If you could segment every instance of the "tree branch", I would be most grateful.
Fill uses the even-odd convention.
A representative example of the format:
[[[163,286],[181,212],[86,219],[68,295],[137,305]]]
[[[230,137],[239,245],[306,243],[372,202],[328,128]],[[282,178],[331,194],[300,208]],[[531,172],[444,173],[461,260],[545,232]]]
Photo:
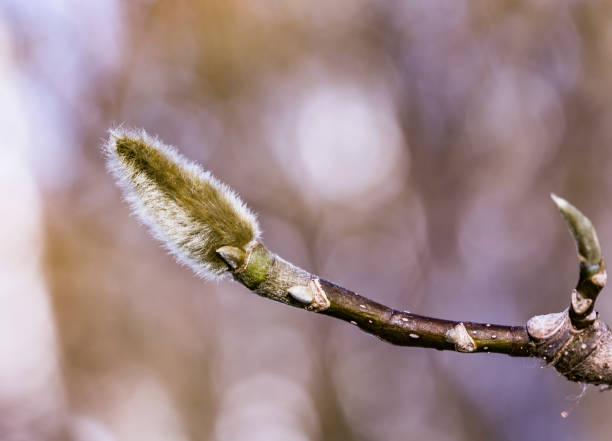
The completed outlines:
[[[535,347],[524,326],[506,326],[480,323],[452,321],[428,317],[393,309],[306,272],[277,256],[259,244],[244,252],[232,247],[223,247],[217,251],[226,260],[236,280],[263,297],[303,309],[320,313],[346,321],[375,336],[396,345],[432,348],[440,350],[455,350],[461,352],[494,352],[517,356],[530,356],[535,354]],[[262,279],[260,274],[266,274]]]
[[[552,198],[559,210],[575,240],[578,252],[580,274],[578,283],[571,296],[570,309],[570,317],[572,325],[579,329],[587,327],[593,323],[596,318],[594,307],[597,296],[606,284],[607,276],[604,259],[602,259],[599,241],[595,229],[589,219],[567,201],[551,193]]]
[[[595,230],[588,218],[565,200],[552,195],[577,244],[580,267],[579,281],[572,293],[569,308],[562,312],[532,317],[525,326],[507,326],[438,319],[392,309],[304,271],[266,249],[259,240],[259,230],[255,218],[232,191],[196,165],[189,162],[176,151],[142,132],[114,130],[105,148],[111,169],[116,176],[135,212],[179,260],[189,265],[200,275],[210,278],[229,273],[239,282],[262,297],[343,320],[392,344],[458,351],[463,353],[492,352],[525,357],[540,357],[572,381],[612,385],[612,333],[606,324],[600,321],[594,309],[595,300],[606,282],[605,266]]]

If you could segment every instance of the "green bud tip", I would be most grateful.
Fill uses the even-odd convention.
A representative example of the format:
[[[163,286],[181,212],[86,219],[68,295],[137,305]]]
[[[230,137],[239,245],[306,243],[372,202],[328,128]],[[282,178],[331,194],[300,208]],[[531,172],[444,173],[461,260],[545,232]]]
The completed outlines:
[[[601,260],[601,251],[600,246],[595,229],[589,219],[575,207],[566,200],[551,193],[551,197],[556,205],[567,225],[576,243],[581,264],[587,267],[599,265]]]

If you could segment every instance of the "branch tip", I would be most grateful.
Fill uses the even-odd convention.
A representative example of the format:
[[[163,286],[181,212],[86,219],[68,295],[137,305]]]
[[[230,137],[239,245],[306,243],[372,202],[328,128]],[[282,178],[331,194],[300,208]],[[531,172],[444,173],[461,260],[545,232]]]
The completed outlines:
[[[578,251],[580,266],[580,274],[578,283],[571,295],[569,315],[572,326],[576,329],[584,329],[593,325],[597,317],[594,308],[595,301],[599,293],[606,283],[606,270],[595,228],[587,217],[575,207],[565,200],[551,193],[552,198],[560,212],[574,238]]]
[[[559,197],[551,192],[551,196],[559,211],[566,223],[575,241],[578,250],[581,266],[587,269],[592,269],[596,272],[599,268],[601,257],[601,251],[599,241],[594,227],[589,219],[575,207],[563,198]]]

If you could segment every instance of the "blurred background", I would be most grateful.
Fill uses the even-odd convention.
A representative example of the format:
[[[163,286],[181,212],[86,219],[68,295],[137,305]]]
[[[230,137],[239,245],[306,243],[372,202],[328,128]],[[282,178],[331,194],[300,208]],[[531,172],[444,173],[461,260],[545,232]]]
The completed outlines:
[[[175,263],[130,214],[106,169],[99,147],[112,125],[140,126],[178,148],[238,191],[260,218],[267,247],[306,269],[395,308],[450,319],[523,325],[530,316],[565,309],[578,272],[575,247],[548,195],[553,191],[578,205],[596,224],[604,253],[612,249],[612,4],[604,1],[531,1],[437,0],[401,2],[339,0],[325,4],[307,1],[4,0],[0,1],[0,197],[0,439],[10,441],[246,440],[289,441],[424,439],[434,440],[610,439],[612,395],[579,387],[533,360],[496,355],[468,355],[389,346],[345,323],[263,300],[232,281],[205,282]],[[597,308],[612,323],[612,298],[604,291]]]

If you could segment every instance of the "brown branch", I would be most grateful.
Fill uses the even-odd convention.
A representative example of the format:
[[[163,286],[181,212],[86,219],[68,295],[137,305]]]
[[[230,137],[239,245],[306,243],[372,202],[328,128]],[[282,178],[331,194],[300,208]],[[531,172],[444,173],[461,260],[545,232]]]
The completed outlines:
[[[580,264],[580,277],[576,288],[572,293],[570,307],[564,312],[533,317],[525,326],[508,326],[446,320],[395,310],[309,273],[285,261],[257,243],[244,250],[234,247],[222,247],[216,251],[225,260],[236,279],[261,296],[293,306],[320,313],[346,321],[373,335],[393,344],[457,351],[466,353],[489,352],[501,353],[513,356],[540,357],[571,380],[599,384],[612,384],[612,333],[593,311],[595,299],[605,283],[605,268],[594,229],[589,220],[573,206],[558,197],[553,197],[570,228],[578,247]]]
[[[524,326],[508,326],[468,322],[461,322],[428,317],[407,312],[394,310],[325,280],[320,280],[320,284],[330,300],[330,307],[321,313],[353,323],[363,330],[395,345],[431,348],[442,350],[455,350],[459,352],[493,352],[516,356],[527,356],[534,355],[535,347]]]
[[[202,169],[186,160],[177,151],[140,131],[114,130],[105,148],[109,161],[109,166],[116,176],[135,212],[166,245],[179,261],[186,263],[202,276],[211,278],[230,271],[236,280],[263,297],[344,320],[375,336],[396,345],[413,346],[470,353],[493,352],[515,356],[540,357],[572,381],[612,385],[612,333],[606,324],[600,321],[594,307],[597,296],[606,283],[606,272],[595,230],[588,218],[566,201],[552,195],[576,242],[580,266],[579,282],[572,293],[569,308],[563,312],[532,317],[525,326],[508,326],[443,320],[395,310],[306,272],[267,250],[259,241],[259,228],[255,218],[232,191]]]
[[[536,347],[524,326],[510,326],[446,320],[428,317],[393,309],[299,269],[270,252],[262,245],[258,243],[244,252],[233,247],[223,247],[217,251],[226,260],[237,280],[263,297],[297,307],[331,316],[346,321],[375,336],[396,345],[432,348],[440,350],[455,350],[459,352],[494,352],[517,356],[534,356]]]
[[[428,317],[392,309],[330,282],[319,278],[296,267],[271,253],[260,243],[245,252],[234,247],[222,247],[218,251],[233,271],[236,279],[263,297],[304,309],[317,312],[346,321],[375,336],[396,345],[432,348],[440,350],[455,350],[461,352],[494,352],[517,356],[530,356],[535,354],[535,347],[524,326],[507,326],[446,320]]]

